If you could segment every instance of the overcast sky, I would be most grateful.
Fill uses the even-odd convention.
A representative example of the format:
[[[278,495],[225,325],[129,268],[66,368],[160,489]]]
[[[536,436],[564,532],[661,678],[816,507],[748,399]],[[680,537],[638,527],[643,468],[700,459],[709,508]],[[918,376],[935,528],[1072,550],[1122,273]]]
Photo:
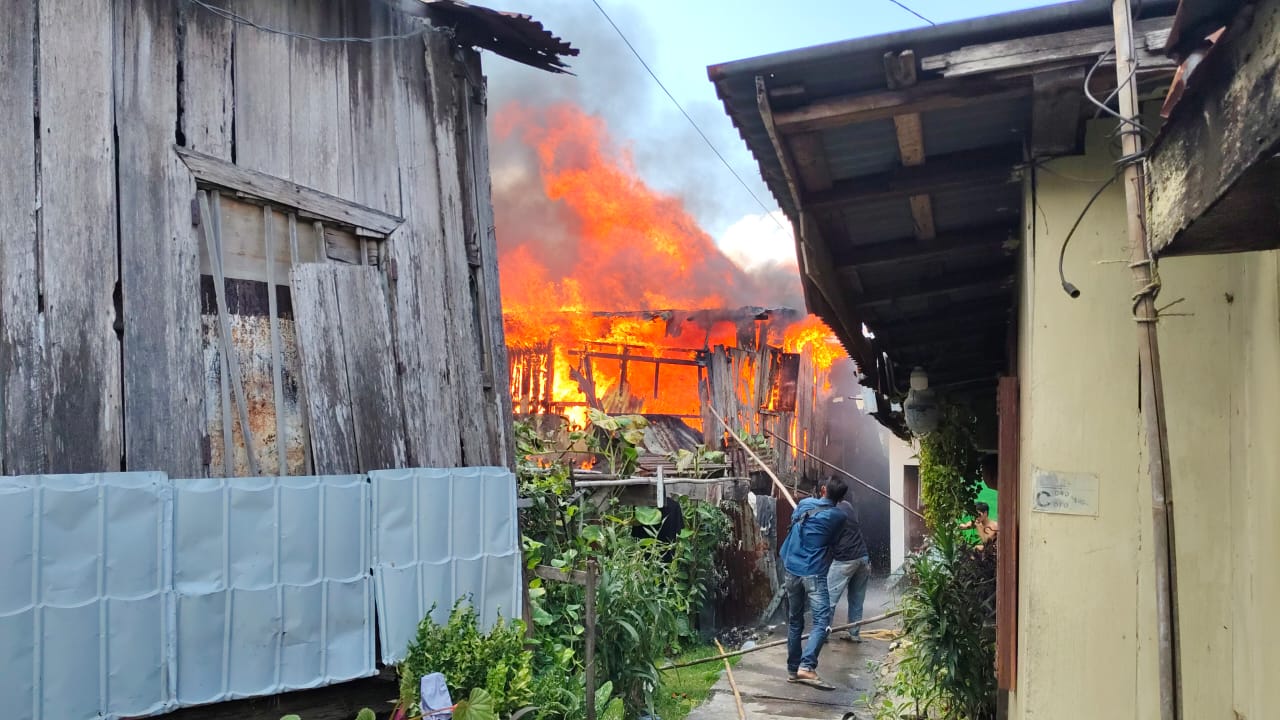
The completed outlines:
[[[558,76],[511,63],[491,55],[485,57],[491,114],[508,101],[570,100],[604,118],[614,139],[631,153],[642,178],[652,186],[682,198],[706,231],[740,265],[793,257],[791,231],[780,229],[723,165],[644,70],[591,0],[486,0],[492,8],[528,13],[583,52],[570,60],[575,76]],[[756,164],[729,121],[705,73],[708,65],[835,41],[918,27],[926,23],[888,0],[792,0],[785,2],[754,0],[598,0],[610,16],[751,189],[778,218],[782,216],[759,175]],[[1055,3],[1042,0],[903,0],[914,10],[938,23]]]

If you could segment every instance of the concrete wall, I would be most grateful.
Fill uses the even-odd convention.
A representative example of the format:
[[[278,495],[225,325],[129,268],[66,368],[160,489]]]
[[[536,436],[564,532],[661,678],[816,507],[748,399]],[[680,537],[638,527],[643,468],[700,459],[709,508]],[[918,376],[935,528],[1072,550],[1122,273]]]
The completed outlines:
[[[1148,718],[1157,716],[1156,638],[1150,496],[1138,410],[1137,330],[1131,318],[1122,186],[1118,182],[1100,197],[1075,234],[1067,251],[1066,274],[1083,294],[1073,301],[1059,287],[1057,260],[1064,236],[1092,192],[1112,171],[1105,125],[1091,126],[1087,156],[1056,160],[1036,172],[1036,202],[1028,195],[1020,293],[1019,371],[1022,391],[1018,686],[1011,696],[1010,717],[1046,720],[1087,717]],[[1184,717],[1209,720],[1272,717],[1280,703],[1280,684],[1264,682],[1280,675],[1280,627],[1264,611],[1280,604],[1280,532],[1269,519],[1280,510],[1280,448],[1275,440],[1280,430],[1280,255],[1274,252],[1167,260],[1160,267],[1164,285],[1160,304],[1185,298],[1160,325],[1176,514],[1183,658]],[[1094,474],[1100,482],[1096,518],[1031,512],[1033,472],[1036,468]]]
[[[909,504],[904,496],[904,476],[906,466],[918,466],[917,448],[896,437],[886,430],[884,434],[889,448],[889,475],[890,495],[897,501]],[[890,573],[897,573],[901,571],[907,553],[906,520],[906,512],[898,505],[891,505],[889,510],[890,528]]]

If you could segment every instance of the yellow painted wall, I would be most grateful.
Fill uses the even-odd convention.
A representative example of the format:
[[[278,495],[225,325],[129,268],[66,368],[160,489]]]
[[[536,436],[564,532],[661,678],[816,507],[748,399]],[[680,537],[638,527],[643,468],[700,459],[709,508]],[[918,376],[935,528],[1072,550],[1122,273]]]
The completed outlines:
[[[1064,236],[1089,197],[1112,170],[1104,124],[1090,128],[1088,156],[1055,160],[1036,172],[1037,203],[1028,195],[1019,304],[1022,441],[1018,688],[1012,696],[1010,717],[1040,720],[1091,718],[1152,718],[1157,712],[1150,496],[1138,410],[1137,330],[1131,318],[1122,186],[1117,182],[1097,201],[1069,244],[1065,268],[1083,294],[1073,301],[1060,288],[1056,263]],[[1164,285],[1159,304],[1185,298],[1160,325],[1175,501],[1183,639],[1184,717],[1193,720],[1280,718],[1280,408],[1280,254],[1273,252],[1166,260],[1160,267]],[[1097,518],[1031,513],[1031,476],[1035,468],[1097,474],[1101,485]]]

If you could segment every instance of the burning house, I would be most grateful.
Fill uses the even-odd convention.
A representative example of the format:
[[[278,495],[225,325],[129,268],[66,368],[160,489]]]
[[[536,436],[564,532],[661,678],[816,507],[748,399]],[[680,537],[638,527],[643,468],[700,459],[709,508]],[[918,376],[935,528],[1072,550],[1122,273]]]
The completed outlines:
[[[566,103],[542,108],[510,103],[495,114],[494,143],[518,146],[503,154],[524,160],[494,169],[494,198],[502,269],[502,297],[511,373],[511,393],[515,414],[565,416],[571,424],[582,425],[590,406],[611,413],[641,413],[682,427],[685,441],[721,446],[724,430],[708,411],[713,406],[737,428],[755,434],[770,432],[807,450],[821,451],[816,414],[829,384],[828,372],[845,355],[822,322],[781,306],[799,303],[786,289],[794,282],[794,268],[766,276],[744,272],[723,253],[677,198],[659,192],[640,182],[625,152],[612,149],[602,121]],[[804,458],[778,440],[775,447],[788,475],[798,478],[812,470]],[[760,299],[779,300],[771,309],[755,305]],[[737,469],[745,473],[754,469],[744,462]],[[542,187],[542,194],[528,192],[531,185]]]

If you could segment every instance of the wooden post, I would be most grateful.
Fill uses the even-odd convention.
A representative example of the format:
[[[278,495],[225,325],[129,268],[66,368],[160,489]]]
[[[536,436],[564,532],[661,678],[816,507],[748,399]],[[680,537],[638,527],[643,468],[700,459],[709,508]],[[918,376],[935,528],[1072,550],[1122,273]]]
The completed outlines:
[[[589,558],[587,562],[586,580],[585,619],[585,680],[586,720],[596,720],[595,694],[596,690],[595,665],[596,613],[595,601],[598,566],[595,558]]]
[[[1137,72],[1130,0],[1114,0],[1112,5],[1116,56],[1117,89],[1121,129],[1123,174],[1132,275],[1135,287],[1133,311],[1137,323],[1141,418],[1146,439],[1148,471],[1151,484],[1155,565],[1160,720],[1177,720],[1181,718],[1175,540],[1167,432],[1158,339],[1155,296],[1159,289],[1158,277],[1145,227],[1145,192],[1142,162],[1142,130],[1137,121],[1140,111],[1135,77]]]

